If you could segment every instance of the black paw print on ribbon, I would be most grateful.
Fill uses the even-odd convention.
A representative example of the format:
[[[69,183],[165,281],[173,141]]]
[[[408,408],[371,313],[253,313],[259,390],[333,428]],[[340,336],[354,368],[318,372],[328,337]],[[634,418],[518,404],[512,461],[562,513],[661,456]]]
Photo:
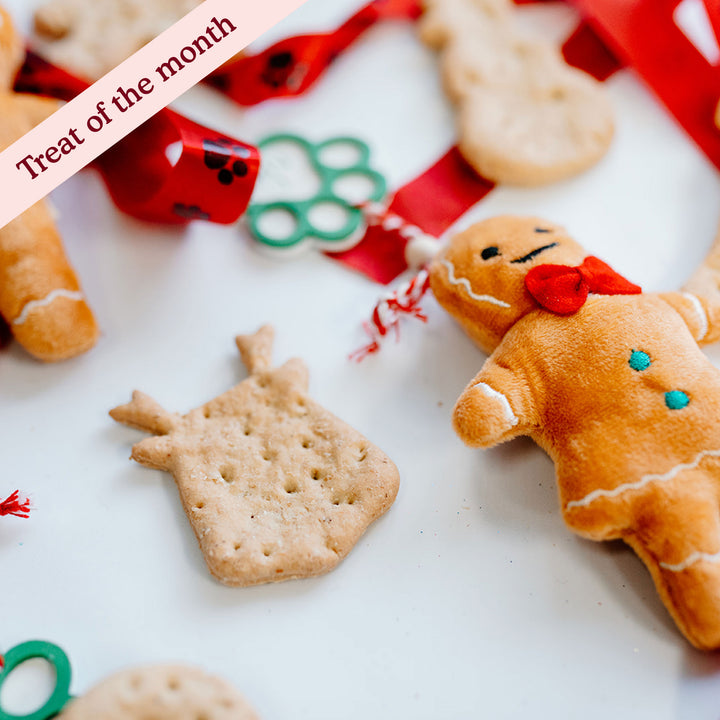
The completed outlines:
[[[218,171],[217,178],[220,183],[227,186],[231,185],[237,177],[241,178],[246,176],[249,170],[245,159],[250,156],[250,150],[223,138],[215,140],[203,140],[203,148],[205,152],[204,159],[205,164],[209,169]]]
[[[174,213],[180,217],[190,220],[203,220],[208,221],[212,218],[209,213],[205,212],[197,205],[190,205],[190,206],[180,203],[176,203],[173,208]]]
[[[89,84],[52,65],[35,53],[28,51],[24,62],[15,80],[14,88],[16,92],[46,96],[69,101],[88,88]]]
[[[274,54],[268,58],[266,67],[261,76],[262,81],[271,87],[277,89],[285,86],[294,70],[295,66],[295,59],[292,53],[288,51],[282,51]]]

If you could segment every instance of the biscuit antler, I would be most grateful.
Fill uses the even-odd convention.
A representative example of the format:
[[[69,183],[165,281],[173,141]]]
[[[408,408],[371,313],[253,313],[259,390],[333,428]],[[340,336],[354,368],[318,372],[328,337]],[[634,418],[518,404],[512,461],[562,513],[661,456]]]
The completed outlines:
[[[118,422],[157,435],[164,435],[170,433],[176,426],[180,419],[177,414],[168,412],[149,396],[139,391],[134,391],[130,403],[115,408],[110,411],[110,416]]]
[[[256,333],[248,335],[238,335],[236,338],[236,344],[240,352],[242,359],[250,374],[255,374],[262,371],[269,370],[272,366],[272,351],[274,340],[274,329],[269,325],[263,325]]]

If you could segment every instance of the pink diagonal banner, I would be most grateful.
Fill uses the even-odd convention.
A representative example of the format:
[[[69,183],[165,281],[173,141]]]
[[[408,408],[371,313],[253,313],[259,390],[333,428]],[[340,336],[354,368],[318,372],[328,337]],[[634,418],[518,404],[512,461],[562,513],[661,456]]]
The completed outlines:
[[[0,228],[7,224],[231,58],[262,34],[303,4],[307,0],[269,0],[259,3],[254,0],[206,0],[201,5],[27,134],[0,153],[0,187],[4,188],[0,217]]]

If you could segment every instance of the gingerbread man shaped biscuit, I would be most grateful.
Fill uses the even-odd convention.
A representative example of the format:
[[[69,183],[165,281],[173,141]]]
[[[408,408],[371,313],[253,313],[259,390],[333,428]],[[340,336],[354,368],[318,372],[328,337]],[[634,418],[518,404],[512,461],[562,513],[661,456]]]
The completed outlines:
[[[720,337],[719,250],[714,252],[683,293],[646,294],[574,242],[561,227],[536,218],[499,217],[480,223],[454,238],[430,266],[431,286],[438,300],[490,356],[458,400],[452,421],[461,439],[472,447],[489,447],[523,434],[532,437],[555,461],[561,508],[568,527],[591,540],[624,539],[637,553],[649,570],[660,596],[682,632],[698,649],[720,648],[720,372],[698,348]]]
[[[93,316],[83,297],[77,278],[67,259],[49,207],[43,202],[39,202],[0,230],[0,313],[7,322],[17,340],[35,357],[48,361],[67,359],[88,349],[96,342],[98,330]],[[24,58],[24,48],[7,12],[0,8],[0,149],[4,149],[45,119],[58,107],[56,101],[12,92],[13,80]]]

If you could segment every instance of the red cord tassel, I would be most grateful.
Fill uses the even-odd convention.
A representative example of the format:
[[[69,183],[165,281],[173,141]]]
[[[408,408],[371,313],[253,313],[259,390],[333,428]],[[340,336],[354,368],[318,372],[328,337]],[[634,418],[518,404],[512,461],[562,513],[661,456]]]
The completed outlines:
[[[19,491],[15,490],[6,500],[0,502],[0,516],[12,515],[21,518],[29,518],[30,508],[31,510],[29,498],[20,496]]]
[[[399,324],[403,316],[415,317],[423,322],[427,322],[427,318],[421,307],[421,303],[430,286],[428,270],[423,269],[407,283],[396,290],[381,298],[374,308],[370,322],[363,323],[363,327],[371,340],[369,344],[359,349],[350,355],[350,359],[360,362],[368,356],[380,352],[382,339],[393,329],[399,335]]]

